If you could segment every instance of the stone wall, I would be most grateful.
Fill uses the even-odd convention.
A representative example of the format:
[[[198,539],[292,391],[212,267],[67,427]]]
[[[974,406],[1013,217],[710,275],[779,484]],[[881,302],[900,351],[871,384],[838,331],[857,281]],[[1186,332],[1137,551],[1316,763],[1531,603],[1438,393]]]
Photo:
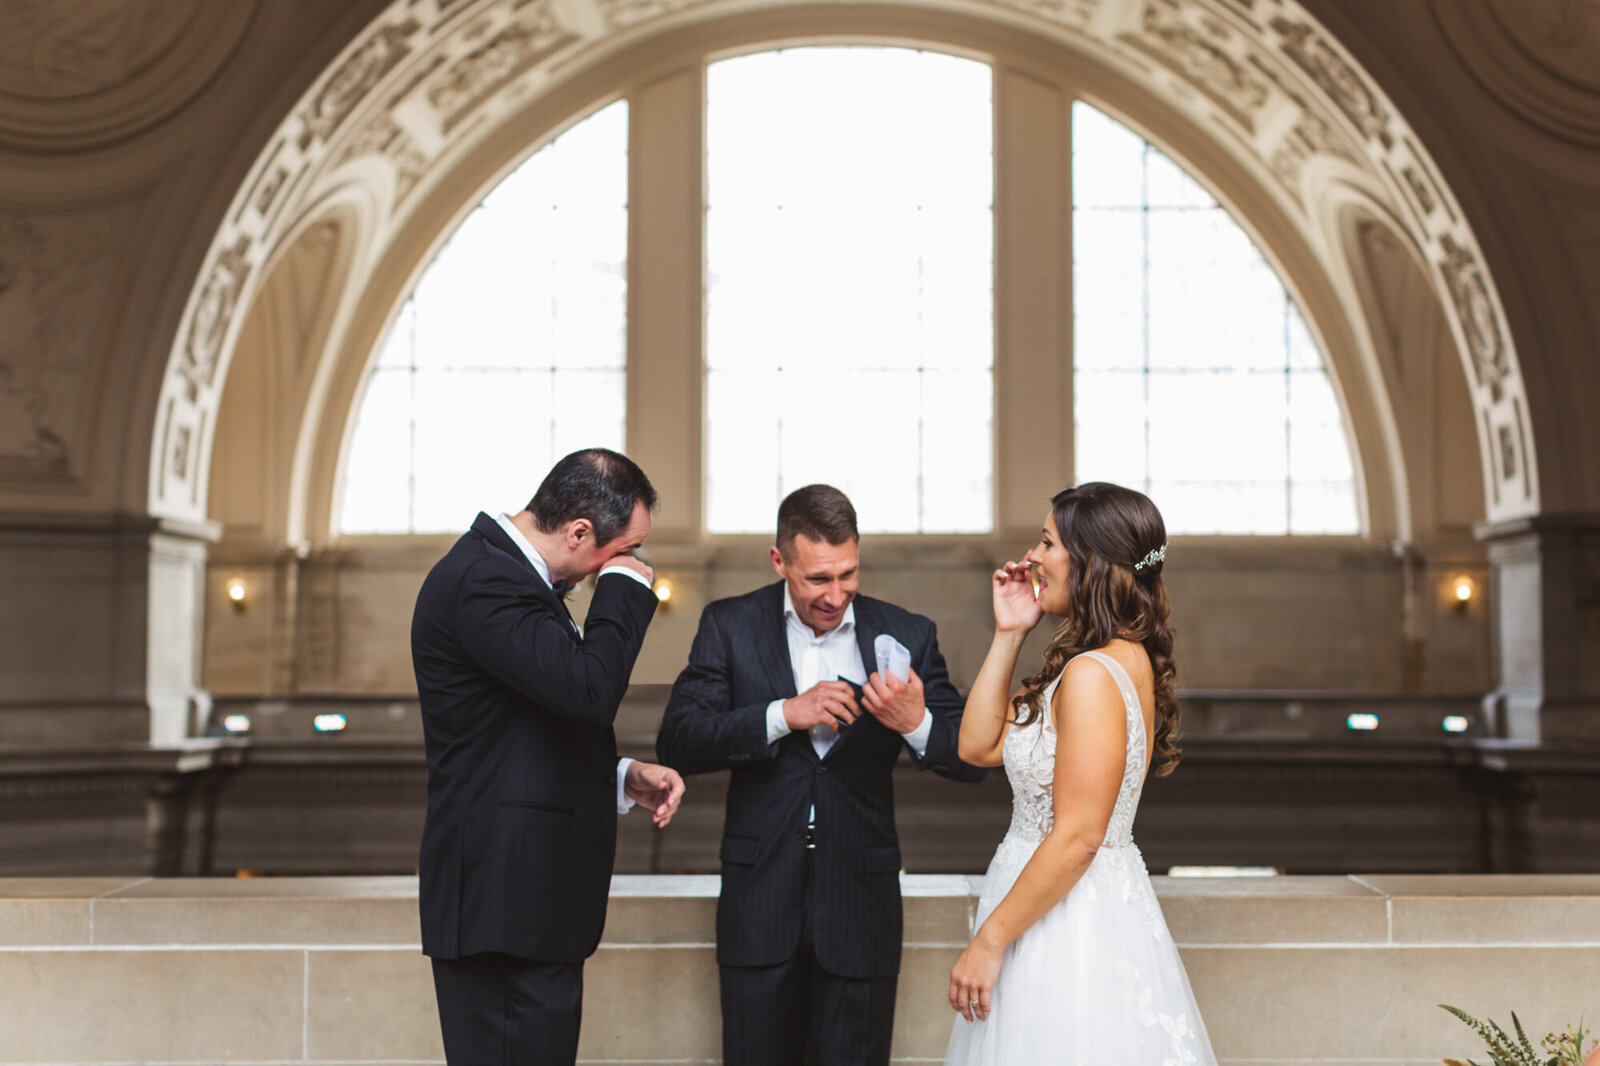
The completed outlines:
[[[0,1063],[56,1064],[145,1063],[398,1064],[442,1061],[428,966],[419,952],[414,878],[151,880],[77,879],[0,881]],[[1436,1007],[1442,1001],[1507,1022],[1513,1008],[1537,1037],[1600,1007],[1600,877],[1373,877],[1155,880],[1220,1063],[1265,1066],[1323,1063],[1416,1066],[1483,1053],[1473,1034]],[[718,999],[712,937],[716,877],[620,877],[615,879],[606,939],[586,968],[586,1010],[580,1060],[589,1063],[718,1062]],[[942,993],[949,969],[968,935],[977,878],[906,876],[906,936],[894,1049],[897,1063],[939,1062],[953,1017]]]

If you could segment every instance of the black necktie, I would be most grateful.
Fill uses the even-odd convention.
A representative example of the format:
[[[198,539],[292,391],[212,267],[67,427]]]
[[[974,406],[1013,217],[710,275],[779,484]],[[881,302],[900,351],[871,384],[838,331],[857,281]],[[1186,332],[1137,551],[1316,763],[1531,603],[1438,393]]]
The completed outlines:
[[[571,583],[564,579],[552,581],[552,591],[559,597],[564,596],[572,587]]]

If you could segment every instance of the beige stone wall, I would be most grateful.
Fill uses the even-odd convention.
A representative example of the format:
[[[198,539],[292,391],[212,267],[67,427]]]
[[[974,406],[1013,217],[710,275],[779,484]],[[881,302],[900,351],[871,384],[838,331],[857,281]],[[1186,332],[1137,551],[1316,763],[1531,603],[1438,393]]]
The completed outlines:
[[[1481,693],[1491,687],[1489,615],[1482,601],[1460,611],[1447,598],[1447,582],[1464,573],[1486,588],[1489,576],[1479,548],[1469,542],[1419,563],[1396,557],[1392,549],[1339,538],[1252,542],[1246,539],[1179,538],[1170,554],[1167,580],[1179,636],[1180,685],[1189,689],[1295,689],[1366,693],[1425,692],[1442,695]],[[217,697],[308,694],[414,694],[409,652],[410,608],[425,573],[453,538],[358,538],[303,558],[231,552],[225,540],[210,561],[204,683]],[[978,672],[993,629],[986,577],[1002,560],[1018,558],[1032,543],[1016,537],[864,539],[862,592],[891,600],[935,619],[953,680],[964,689]],[[670,683],[683,665],[704,603],[775,581],[761,538],[730,538],[714,547],[653,540],[647,546],[661,576],[673,583],[673,598],[654,620],[633,678],[636,683]],[[240,576],[253,588],[247,611],[235,611],[224,597],[225,585]],[[1025,662],[1034,663],[1046,635],[1042,628]]]
[[[414,878],[217,880],[0,880],[0,1063],[60,1064],[216,1062],[382,1064],[442,1061],[428,966],[418,949]],[[1600,1007],[1600,877],[1375,877],[1155,880],[1158,894],[1221,1064],[1415,1066],[1484,1054],[1471,1032],[1436,1007],[1442,1001],[1507,1023],[1513,1009],[1537,1037]],[[616,878],[605,941],[586,967],[585,1023],[579,1061],[593,1063],[718,1062],[717,980],[712,941],[716,878]],[[949,967],[967,939],[977,878],[913,875],[905,879],[907,921],[894,1050],[896,1063],[939,1062],[952,1018],[943,993]]]

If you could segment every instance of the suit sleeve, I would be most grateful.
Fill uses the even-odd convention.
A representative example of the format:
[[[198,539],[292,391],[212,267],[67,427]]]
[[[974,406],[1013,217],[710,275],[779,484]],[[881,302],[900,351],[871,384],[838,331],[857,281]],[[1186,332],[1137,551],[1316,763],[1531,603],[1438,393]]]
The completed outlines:
[[[615,574],[598,580],[581,641],[568,623],[517,574],[505,572],[493,561],[483,561],[464,573],[459,590],[457,629],[463,652],[473,663],[551,716],[579,725],[609,727],[613,723],[657,601],[648,589]]]
[[[712,606],[703,611],[687,664],[676,680],[657,736],[656,749],[659,761],[685,774],[706,773],[775,757],[777,745],[768,743],[766,713],[769,700],[745,706],[733,707],[732,659],[727,637]]]
[[[931,730],[925,755],[920,759],[912,757],[920,769],[931,769],[942,776],[958,781],[976,782],[984,779],[987,770],[962,762],[956,753],[964,701],[949,679],[946,664],[937,644],[936,626],[929,622],[926,635],[913,666],[923,683],[925,704],[932,718]]]

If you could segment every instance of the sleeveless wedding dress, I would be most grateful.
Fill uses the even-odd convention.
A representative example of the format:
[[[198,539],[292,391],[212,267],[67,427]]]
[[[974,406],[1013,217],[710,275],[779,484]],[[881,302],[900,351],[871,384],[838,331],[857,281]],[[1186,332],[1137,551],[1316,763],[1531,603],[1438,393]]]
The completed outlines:
[[[1005,950],[987,1021],[968,1022],[957,1016],[946,1054],[946,1066],[1215,1066],[1215,1060],[1182,963],[1161,912],[1131,830],[1141,792],[1148,752],[1143,715],[1135,686],[1123,667],[1107,653],[1082,653],[1107,667],[1122,694],[1127,726],[1125,765],[1119,794],[1103,842],[1091,864],[1067,895]],[[973,928],[980,926],[1004,897],[1053,823],[1053,787],[1056,737],[1049,703],[1061,679],[1059,675],[1041,695],[1041,713],[1028,727],[1011,726],[1003,744],[1004,765],[1013,791],[1013,820],[988,869]]]

